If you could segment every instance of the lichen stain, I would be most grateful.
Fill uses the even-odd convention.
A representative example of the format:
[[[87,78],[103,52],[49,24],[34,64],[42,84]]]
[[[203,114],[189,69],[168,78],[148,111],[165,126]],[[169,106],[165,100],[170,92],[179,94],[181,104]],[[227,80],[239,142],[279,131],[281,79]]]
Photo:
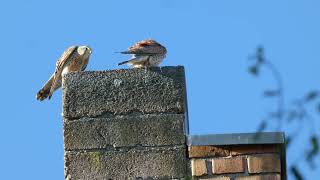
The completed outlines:
[[[101,152],[89,152],[89,156],[92,164],[97,168],[95,169],[100,169],[101,167],[101,158],[100,158],[102,154]]]

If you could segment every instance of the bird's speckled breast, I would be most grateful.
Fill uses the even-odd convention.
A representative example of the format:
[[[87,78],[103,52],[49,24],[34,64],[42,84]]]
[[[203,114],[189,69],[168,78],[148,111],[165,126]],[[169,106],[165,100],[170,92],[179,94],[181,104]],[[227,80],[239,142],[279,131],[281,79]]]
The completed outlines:
[[[73,56],[73,60],[72,60],[70,65],[68,69],[68,72],[79,71],[81,70],[83,66],[87,63],[86,58],[83,58],[85,57],[78,55],[80,54],[76,54],[74,58]]]
[[[159,66],[159,65],[163,60],[165,57],[165,55],[161,54],[155,54],[157,55],[152,55],[149,60],[150,67],[151,66]]]

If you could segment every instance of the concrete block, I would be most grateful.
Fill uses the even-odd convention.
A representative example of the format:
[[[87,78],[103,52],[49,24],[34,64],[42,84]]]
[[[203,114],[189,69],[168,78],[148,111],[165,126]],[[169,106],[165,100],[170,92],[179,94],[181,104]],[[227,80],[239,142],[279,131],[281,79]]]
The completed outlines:
[[[126,116],[118,116],[111,118],[81,118],[80,120],[66,121],[64,123],[64,140],[65,150],[79,150],[98,149],[123,147],[144,146],[163,146],[184,145],[186,140],[184,133],[184,114],[160,114],[158,115],[148,115]]]
[[[145,179],[154,177],[156,179],[174,179],[185,178],[187,169],[186,164],[186,149],[184,146],[180,147],[164,148],[155,148],[133,149],[126,151],[104,151],[82,152],[66,152],[65,157],[65,173],[66,179],[73,180],[102,180],[115,179],[113,180],[122,179],[137,179],[141,178]]]
[[[185,113],[186,109],[186,105],[185,98],[186,98],[184,69],[181,65],[177,67],[168,67],[144,69],[126,69],[107,71],[84,72],[68,73],[63,78],[63,116],[70,119],[74,119],[82,117],[95,117],[103,115],[127,115],[137,113],[143,114],[162,113]]]

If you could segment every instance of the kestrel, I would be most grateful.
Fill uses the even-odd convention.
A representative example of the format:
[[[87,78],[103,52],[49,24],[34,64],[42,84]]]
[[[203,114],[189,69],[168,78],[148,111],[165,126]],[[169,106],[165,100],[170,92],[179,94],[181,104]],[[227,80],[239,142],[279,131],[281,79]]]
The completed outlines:
[[[82,71],[85,70],[89,60],[89,58],[92,52],[91,48],[87,46],[72,46],[70,47],[64,51],[62,55],[56,63],[56,66],[55,71],[50,78],[37,94],[36,96],[37,100],[41,101],[47,98],[50,99],[54,91],[61,87],[62,81],[62,76],[67,73],[70,72]]]
[[[132,54],[132,58],[126,61],[119,63],[118,65],[126,64],[131,65],[135,68],[144,67],[153,67],[158,66],[162,62],[165,57],[167,52],[166,48],[159,43],[154,40],[150,39],[148,39],[139,42],[130,47],[127,51],[120,52],[120,53],[125,54]]]

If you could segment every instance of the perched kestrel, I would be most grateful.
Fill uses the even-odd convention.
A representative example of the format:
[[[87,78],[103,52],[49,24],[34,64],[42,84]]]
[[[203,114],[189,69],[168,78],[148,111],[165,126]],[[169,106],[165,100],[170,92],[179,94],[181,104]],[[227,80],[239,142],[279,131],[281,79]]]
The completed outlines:
[[[135,68],[140,67],[153,67],[158,66],[162,62],[165,57],[167,52],[166,48],[154,40],[148,39],[149,40],[144,40],[137,43],[132,46],[128,49],[128,51],[121,52],[119,53],[126,54],[132,54],[132,58],[126,61],[120,63],[117,65],[127,64],[131,65]]]
[[[54,91],[61,87],[62,81],[62,75],[63,75],[69,72],[82,71],[86,68],[87,64],[88,64],[89,58],[92,52],[91,48],[87,46],[72,46],[70,47],[64,51],[62,55],[56,63],[56,66],[55,71],[50,78],[37,94],[36,96],[37,100],[41,101],[47,98],[50,99]]]

